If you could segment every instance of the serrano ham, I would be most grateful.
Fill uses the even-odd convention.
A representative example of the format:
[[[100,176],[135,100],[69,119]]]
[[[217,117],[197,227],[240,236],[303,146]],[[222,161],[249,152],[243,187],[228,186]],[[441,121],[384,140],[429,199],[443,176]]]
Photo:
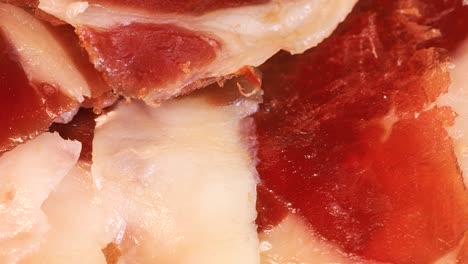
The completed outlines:
[[[107,82],[120,93],[128,97],[143,98],[147,103],[157,104],[171,97],[183,94],[234,74],[247,65],[258,66],[282,48],[293,53],[300,53],[318,43],[332,32],[336,26],[350,10],[356,1],[350,0],[318,1],[314,0],[288,1],[271,1],[265,0],[239,1],[108,1],[40,0],[38,8],[74,26],[81,40],[97,70],[103,73]]]
[[[9,107],[1,122],[8,151],[0,157],[0,234],[0,263],[260,263],[264,264],[315,263],[371,264],[380,263],[466,263],[468,218],[466,102],[468,59],[468,6],[461,0],[362,0],[334,33],[318,46],[297,56],[281,52],[256,69],[244,65],[258,65],[279,49],[300,53],[327,35],[354,2],[327,1],[327,5],[341,4],[334,10],[319,7],[326,1],[154,1],[96,0],[87,2],[43,0],[13,2],[45,11],[74,26],[77,36],[69,26],[49,27],[21,9],[5,4],[0,5],[1,84],[7,84],[0,97]],[[144,99],[122,101],[100,113],[76,107],[105,101],[110,89],[76,46],[79,37],[97,70],[102,72],[106,82],[122,95]],[[215,81],[226,84],[220,88],[216,84],[182,98],[162,101]],[[18,143],[41,133],[53,121],[64,121],[49,128],[63,137],[47,132],[15,148]],[[318,30],[310,20],[312,14],[329,14]],[[64,70],[64,76],[55,74],[54,69]],[[156,109],[146,104],[161,104]]]
[[[86,55],[80,48],[73,32],[69,27],[50,27],[22,9],[6,4],[0,3],[0,100],[2,110],[0,114],[0,153],[6,151],[46,130],[53,121],[62,122],[70,121],[80,104],[87,97],[100,97],[109,90],[99,75],[95,72]]]
[[[440,259],[454,263],[468,225],[468,195],[462,178],[466,170],[465,137],[467,133],[464,110],[466,65],[461,58],[449,61],[447,51],[457,46],[465,29],[460,26],[457,34],[445,31],[447,21],[467,21],[468,8],[460,1],[362,1],[333,35],[319,46],[299,56],[280,54],[261,67],[265,92],[264,103],[256,115],[258,150],[261,195],[258,200],[259,222],[263,241],[271,242],[272,248],[264,253],[270,259],[264,263],[276,263],[274,259],[293,259],[309,248],[306,243],[294,252],[286,252],[281,248],[275,248],[279,241],[278,234],[290,223],[291,215],[302,220],[315,234],[336,245],[347,255],[387,263],[432,263]],[[290,239],[286,233],[283,240]]]

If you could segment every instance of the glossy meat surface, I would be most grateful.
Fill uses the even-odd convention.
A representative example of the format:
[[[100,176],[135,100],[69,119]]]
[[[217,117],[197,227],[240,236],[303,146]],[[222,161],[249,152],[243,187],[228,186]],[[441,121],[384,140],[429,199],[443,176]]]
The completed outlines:
[[[87,54],[80,46],[72,27],[68,26],[51,27],[23,9],[7,4],[0,3],[0,105],[2,110],[0,114],[0,153],[7,151],[46,130],[54,122],[66,122],[70,121],[81,103],[87,98],[93,98],[93,102],[86,106],[100,109],[109,104],[108,101],[115,100],[116,96],[111,94],[109,88],[90,62]]]
[[[265,102],[256,116],[260,163],[257,167],[265,189],[288,208],[305,219],[308,224],[323,237],[338,244],[345,252],[378,261],[402,263],[427,263],[438,259],[458,246],[468,225],[468,198],[454,149],[454,144],[446,129],[454,124],[456,115],[448,106],[433,106],[436,99],[448,90],[450,81],[447,51],[431,47],[430,43],[443,34],[422,16],[434,2],[414,1],[382,1],[361,1],[352,13],[331,37],[316,48],[302,55],[294,56],[281,53],[261,67],[264,78]],[[268,229],[283,220],[284,211],[277,215],[267,214],[265,218],[260,214],[258,222]],[[445,2],[447,10],[453,10],[454,2]],[[261,198],[257,207],[262,207],[263,201],[272,202]],[[457,3],[457,8],[466,8]]]
[[[97,70],[103,72],[109,84],[122,95],[141,97],[149,93],[152,86],[156,85],[163,86],[187,74],[193,69],[201,68],[212,62],[216,56],[217,42],[202,34],[169,24],[165,25],[135,23],[127,25],[115,27],[109,30],[102,30],[85,27],[78,30],[86,48],[91,55]]]
[[[132,5],[128,5],[129,1],[97,1],[85,2],[73,0],[40,0],[38,8],[70,24],[75,27],[83,45],[88,52],[95,66],[105,77],[108,84],[125,96],[139,98],[150,104],[158,104],[170,98],[186,94],[194,90],[235,75],[240,75],[239,71],[245,66],[258,66],[281,49],[296,53],[300,53],[317,44],[330,34],[351,9],[357,0],[345,0],[255,1],[255,5],[237,5],[231,8],[217,8],[225,5],[226,1],[196,1],[198,7],[203,9],[209,5],[216,10],[197,15],[184,14],[185,9],[193,6],[195,1],[156,1],[132,1]],[[163,3],[166,8],[178,8],[181,12],[168,12],[154,8]],[[246,1],[228,1],[232,3],[246,3]],[[202,12],[194,8],[192,12]],[[140,8],[131,7],[135,5]]]
[[[0,112],[0,153],[6,151],[46,130],[55,118],[76,106],[76,101],[69,97],[59,90],[47,84],[41,83],[32,83],[28,78],[19,60],[19,56],[4,32],[0,28],[0,104],[2,108]]]

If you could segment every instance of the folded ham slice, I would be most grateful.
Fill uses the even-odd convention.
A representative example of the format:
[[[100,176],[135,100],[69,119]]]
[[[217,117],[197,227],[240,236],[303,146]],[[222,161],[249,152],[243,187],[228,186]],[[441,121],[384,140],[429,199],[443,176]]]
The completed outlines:
[[[20,8],[7,4],[0,3],[0,104],[2,108],[0,112],[0,153],[6,151],[46,130],[53,121],[67,122],[72,118],[79,105],[86,97],[99,96],[106,92],[107,87],[98,74],[96,74],[86,55],[78,46],[77,39],[69,27],[50,27]]]
[[[183,94],[224,77],[228,77],[247,65],[257,66],[281,49],[297,54],[315,45],[328,36],[355,4],[355,0],[330,0],[271,1],[265,0],[237,1],[110,1],[40,0],[38,8],[74,26],[81,40],[97,69],[104,74],[106,81],[121,94],[131,97],[143,98],[147,103],[158,103],[171,97]]]

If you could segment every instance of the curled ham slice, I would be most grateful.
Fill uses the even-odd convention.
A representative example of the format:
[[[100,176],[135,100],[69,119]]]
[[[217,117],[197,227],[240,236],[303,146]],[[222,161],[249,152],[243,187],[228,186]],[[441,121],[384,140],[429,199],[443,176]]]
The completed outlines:
[[[94,70],[88,59],[87,54],[82,51],[72,30],[68,27],[50,27],[20,8],[7,4],[0,3],[0,100],[2,111],[0,111],[0,153],[6,151],[46,130],[53,121],[68,122],[73,116],[81,102],[87,97],[94,96],[98,97],[106,92],[107,87],[101,78]]]
[[[158,103],[171,97],[187,93],[223,77],[229,77],[246,65],[258,66],[282,48],[293,53],[300,53],[318,43],[330,34],[336,26],[352,8],[356,1],[349,0],[318,1],[314,0],[286,1],[214,1],[212,6],[200,1],[93,1],[85,2],[70,0],[40,0],[38,7],[42,10],[63,20],[75,27],[83,45],[88,52],[97,69],[104,74],[106,81],[121,94],[130,97],[142,98],[148,103]],[[188,12],[195,6],[200,7],[192,9],[194,13]]]

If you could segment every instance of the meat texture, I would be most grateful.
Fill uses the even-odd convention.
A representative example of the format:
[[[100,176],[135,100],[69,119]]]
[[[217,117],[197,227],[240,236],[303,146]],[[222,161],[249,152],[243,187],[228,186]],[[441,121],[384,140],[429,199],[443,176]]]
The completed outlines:
[[[432,263],[441,259],[453,259],[468,227],[468,196],[462,177],[465,172],[464,136],[468,133],[463,126],[465,117],[463,103],[466,99],[462,86],[450,86],[452,76],[455,81],[463,78],[462,62],[456,61],[454,70],[447,48],[453,48],[467,29],[462,26],[456,35],[446,21],[467,21],[467,7],[460,1],[406,1],[369,0],[359,2],[354,11],[329,39],[303,55],[293,56],[281,53],[259,68],[263,73],[264,102],[255,117],[257,127],[258,153],[259,163],[257,167],[261,180],[261,193],[257,206],[259,213],[258,221],[263,240],[268,241],[268,233],[277,234],[292,213],[299,218],[319,236],[336,245],[347,255],[388,263]],[[278,257],[279,249],[266,254]],[[273,203],[275,210],[269,210]]]
[[[78,106],[86,97],[100,96],[106,92],[107,87],[100,76],[95,72],[86,55],[77,44],[77,39],[69,27],[51,27],[46,25],[29,13],[17,7],[0,3],[0,104],[2,108],[0,115],[0,153],[4,152],[46,130],[53,121],[62,122],[68,122],[76,112]]]
[[[356,0],[302,0],[298,1],[278,0],[228,1],[117,1],[99,0],[86,2],[71,0],[40,0],[38,8],[74,26],[82,42],[97,69],[103,73],[108,84],[122,94],[129,97],[143,98],[147,103],[157,104],[171,97],[184,94],[225,77],[230,77],[246,65],[257,66],[281,49],[296,53],[300,53],[315,45],[328,36],[355,4]]]
[[[159,108],[152,108],[141,102],[121,102],[94,122],[95,115],[88,110],[79,112],[72,123],[54,126],[52,130],[59,131],[63,137],[80,140],[84,148],[80,158],[80,143],[61,139],[58,134],[46,133],[4,154],[0,159],[0,177],[4,186],[0,192],[1,233],[0,262],[11,263],[190,263],[260,263],[255,218],[256,187],[257,181],[253,119],[245,118],[257,110],[261,94],[257,93],[243,99],[234,83],[222,91],[214,86],[190,97],[165,103]],[[96,127],[95,133],[88,133]]]

